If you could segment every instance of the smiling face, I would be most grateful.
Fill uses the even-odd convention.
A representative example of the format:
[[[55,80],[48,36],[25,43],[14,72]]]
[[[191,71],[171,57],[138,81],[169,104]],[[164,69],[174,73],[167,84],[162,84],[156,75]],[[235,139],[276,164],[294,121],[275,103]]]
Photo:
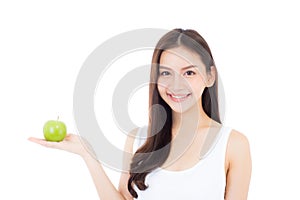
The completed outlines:
[[[201,105],[201,96],[206,86],[210,86],[211,82],[209,76],[206,72],[205,66],[201,60],[199,55],[183,47],[178,47],[176,48],[170,49],[163,52],[160,59],[159,76],[157,81],[157,85],[159,93],[164,101],[169,105],[174,112],[183,113],[191,108],[196,105]]]

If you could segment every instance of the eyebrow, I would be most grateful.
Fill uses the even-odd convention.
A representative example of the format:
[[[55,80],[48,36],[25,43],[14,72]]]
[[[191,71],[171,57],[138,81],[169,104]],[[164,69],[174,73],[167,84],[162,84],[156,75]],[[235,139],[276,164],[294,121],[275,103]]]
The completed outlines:
[[[191,65],[184,67],[180,70],[186,70],[190,68],[196,68],[196,66],[194,65]],[[166,69],[173,70],[171,68],[161,65],[159,65],[159,69],[164,68],[162,69]]]

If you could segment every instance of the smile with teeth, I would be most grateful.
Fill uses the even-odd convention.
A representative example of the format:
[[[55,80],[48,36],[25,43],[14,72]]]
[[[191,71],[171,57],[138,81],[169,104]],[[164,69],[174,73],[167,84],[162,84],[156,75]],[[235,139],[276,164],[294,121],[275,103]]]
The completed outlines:
[[[168,97],[173,101],[178,102],[184,101],[186,99],[191,95],[191,93],[187,94],[182,94],[178,95],[180,94],[175,94],[167,93]]]

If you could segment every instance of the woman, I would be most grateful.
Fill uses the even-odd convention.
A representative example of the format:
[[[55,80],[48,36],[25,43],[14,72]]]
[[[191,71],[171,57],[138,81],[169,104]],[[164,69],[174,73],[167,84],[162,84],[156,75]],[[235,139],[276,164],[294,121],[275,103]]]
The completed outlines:
[[[199,199],[212,200],[216,199],[237,200],[246,200],[247,196],[251,173],[251,159],[248,140],[242,133],[222,125],[219,114],[218,97],[218,81],[217,70],[209,46],[199,34],[193,30],[174,29],[163,36],[158,43],[153,53],[149,92],[149,122],[147,127],[133,130],[129,135],[136,135],[146,132],[148,136],[145,142],[128,136],[124,151],[134,153],[129,163],[125,160],[123,165],[129,165],[130,171],[122,173],[118,189],[115,188],[105,173],[100,163],[81,146],[78,136],[70,134],[62,142],[54,143],[31,137],[30,140],[44,146],[61,149],[81,155],[90,171],[98,193],[101,199],[156,199]],[[156,104],[160,105],[164,109],[153,109]],[[134,145],[138,144],[137,151]]]

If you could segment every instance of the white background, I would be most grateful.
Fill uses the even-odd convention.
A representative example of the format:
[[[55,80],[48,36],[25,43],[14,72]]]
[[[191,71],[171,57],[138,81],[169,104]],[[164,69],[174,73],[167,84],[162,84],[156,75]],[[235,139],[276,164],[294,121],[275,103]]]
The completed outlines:
[[[76,155],[53,149],[47,149],[27,141],[29,136],[42,137],[42,129],[44,122],[50,119],[56,119],[57,115],[67,124],[69,132],[77,133],[73,117],[73,91],[76,78],[82,64],[90,53],[104,41],[120,33],[139,28],[155,28],[172,29],[177,27],[194,29],[201,33],[210,45],[225,89],[226,101],[226,115],[224,123],[245,134],[250,141],[253,160],[253,172],[249,195],[249,200],[268,199],[300,199],[299,188],[300,183],[299,144],[299,88],[299,49],[300,41],[299,20],[300,16],[297,1],[286,0],[278,1],[172,1],[168,2],[160,1],[70,1],[20,1],[13,0],[0,2],[0,108],[1,128],[0,159],[0,199],[87,199],[94,200],[98,199],[95,189],[84,162]],[[119,174],[115,171],[105,168],[114,184],[118,183]],[[135,100],[144,95],[137,95],[133,100],[140,110],[145,109],[145,102]],[[143,119],[143,112],[134,113],[130,106],[131,114],[137,119]],[[104,89],[101,94],[103,98],[107,97]],[[109,120],[111,113],[103,113]],[[111,127],[115,126],[112,120]]]

